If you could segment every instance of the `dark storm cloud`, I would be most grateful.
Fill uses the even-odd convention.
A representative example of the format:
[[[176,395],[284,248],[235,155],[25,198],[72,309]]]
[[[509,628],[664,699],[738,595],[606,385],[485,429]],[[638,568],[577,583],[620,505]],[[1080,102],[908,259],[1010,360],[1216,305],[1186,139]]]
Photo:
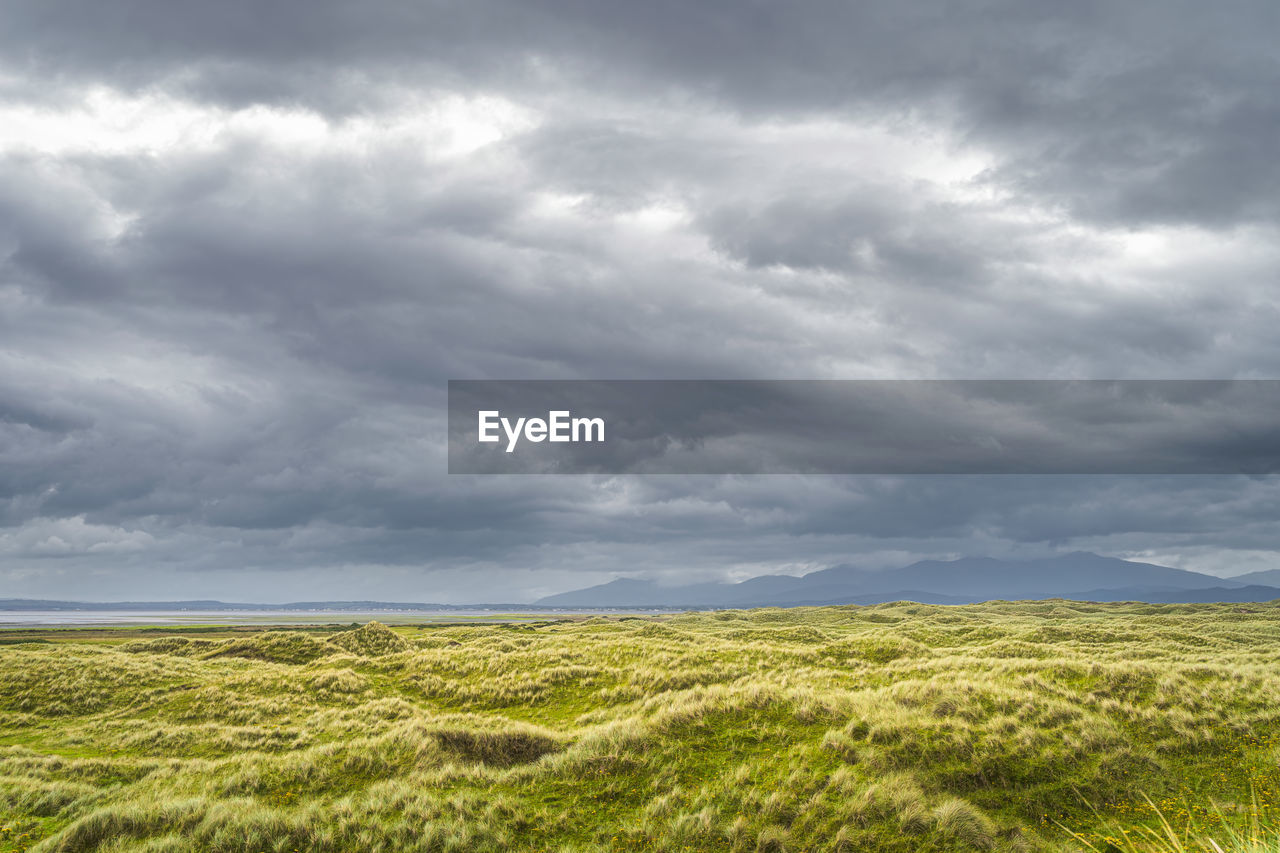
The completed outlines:
[[[82,582],[105,598],[145,594],[293,597],[299,577],[336,597],[473,598],[498,580],[518,599],[622,572],[693,578],[809,569],[851,560],[889,566],[921,556],[1089,548],[1222,571],[1254,569],[1274,551],[1275,483],[1237,478],[481,478],[445,476],[444,381],[451,378],[1220,378],[1277,376],[1277,183],[1276,8],[1270,3],[803,3],[219,4],[10,2],[0,9],[0,593],[49,595]]]
[[[389,87],[503,87],[535,100],[563,93],[555,84],[609,91],[623,97],[685,93],[749,113],[845,112],[893,117],[931,113],[984,144],[1001,146],[1010,154],[991,177],[1047,195],[1084,215],[1124,221],[1196,222],[1218,225],[1275,218],[1278,174],[1273,156],[1280,124],[1273,45],[1280,28],[1279,12],[1265,0],[1208,5],[1189,2],[1100,3],[992,2],[913,4],[568,3],[366,4],[179,4],[136,1],[122,4],[21,2],[7,4],[4,53],[11,69],[41,80],[104,81],[142,89],[159,84],[229,104],[300,103],[345,113],[377,106]]]

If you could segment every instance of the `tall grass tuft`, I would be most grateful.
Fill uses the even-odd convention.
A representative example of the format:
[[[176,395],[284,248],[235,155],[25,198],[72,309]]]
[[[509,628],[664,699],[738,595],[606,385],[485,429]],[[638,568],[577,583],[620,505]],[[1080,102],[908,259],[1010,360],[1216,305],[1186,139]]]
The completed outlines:
[[[1154,825],[1128,825],[1108,820],[1093,838],[1068,829],[1073,838],[1095,853],[1280,853],[1280,824],[1260,806],[1256,787],[1251,786],[1251,801],[1243,816],[1237,811],[1228,814],[1216,804],[1208,810],[1211,819],[1198,817],[1193,809],[1183,808],[1184,818],[1179,821],[1145,795],[1144,800],[1154,816]]]

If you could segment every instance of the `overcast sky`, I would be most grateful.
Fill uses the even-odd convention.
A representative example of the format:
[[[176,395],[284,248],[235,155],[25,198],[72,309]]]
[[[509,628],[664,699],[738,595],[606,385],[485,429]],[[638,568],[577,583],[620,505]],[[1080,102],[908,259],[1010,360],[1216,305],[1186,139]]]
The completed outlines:
[[[1259,2],[566,2],[364,3],[0,0],[0,597],[519,601],[624,575],[678,582],[808,571],[841,562],[890,567],[926,557],[1036,555],[1083,549],[1227,575],[1277,566],[1280,479],[1213,477],[453,477],[445,473],[445,381],[451,378],[1280,378],[1280,3]]]

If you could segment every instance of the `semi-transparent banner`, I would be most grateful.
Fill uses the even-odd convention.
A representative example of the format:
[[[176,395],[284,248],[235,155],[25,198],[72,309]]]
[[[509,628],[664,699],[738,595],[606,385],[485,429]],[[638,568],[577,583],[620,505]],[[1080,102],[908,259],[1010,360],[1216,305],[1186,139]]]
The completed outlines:
[[[511,380],[455,380],[449,382],[448,457],[451,474],[820,474],[1271,474],[1280,470],[1280,380]]]

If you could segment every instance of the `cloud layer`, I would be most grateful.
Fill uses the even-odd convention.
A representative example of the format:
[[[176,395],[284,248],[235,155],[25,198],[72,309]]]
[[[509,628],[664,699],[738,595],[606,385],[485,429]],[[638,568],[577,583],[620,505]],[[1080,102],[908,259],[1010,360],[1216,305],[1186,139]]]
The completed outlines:
[[[32,2],[6,4],[0,41],[0,594],[116,597],[361,598],[518,600],[627,573],[689,580],[970,553],[1010,554],[1088,548],[1225,574],[1273,566],[1277,484],[1266,478],[474,478],[445,476],[444,381],[454,378],[1268,378],[1280,376],[1275,285],[1280,267],[1280,104],[1274,3],[1101,3],[688,3],[247,4]]]

